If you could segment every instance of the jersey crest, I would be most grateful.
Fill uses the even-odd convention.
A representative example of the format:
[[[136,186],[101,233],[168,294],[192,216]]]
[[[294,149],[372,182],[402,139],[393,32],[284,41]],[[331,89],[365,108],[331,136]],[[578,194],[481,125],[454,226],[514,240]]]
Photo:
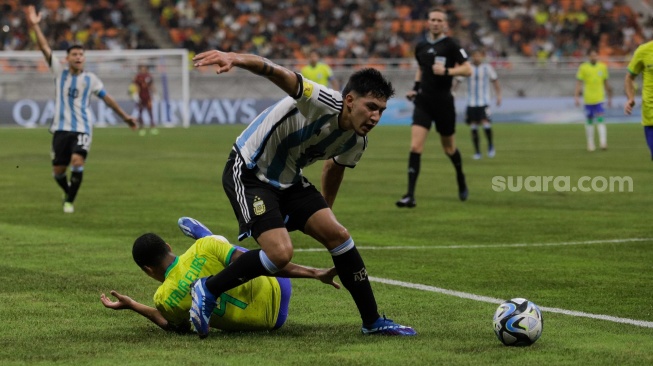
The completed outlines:
[[[259,215],[261,215],[266,212],[266,208],[265,204],[261,198],[257,196],[256,196],[254,200],[253,205],[254,214]]]

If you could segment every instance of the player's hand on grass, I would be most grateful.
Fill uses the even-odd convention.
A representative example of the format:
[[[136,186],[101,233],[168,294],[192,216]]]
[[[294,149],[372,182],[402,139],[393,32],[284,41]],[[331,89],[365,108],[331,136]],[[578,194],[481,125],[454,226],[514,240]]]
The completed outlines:
[[[322,282],[326,284],[330,285],[337,289],[340,289],[340,284],[334,281],[334,277],[337,276],[337,271],[335,267],[331,267],[331,268],[327,270],[323,269],[318,269],[317,271],[316,278]]]
[[[37,13],[35,8],[36,7],[32,5],[25,7],[25,11],[26,19],[29,25],[35,25],[39,23],[41,19],[41,13]]]
[[[131,305],[133,301],[130,297],[121,294],[113,290],[109,293],[118,299],[118,301],[113,301],[104,294],[105,293],[101,294],[101,301],[105,307],[116,310],[131,309]]]
[[[215,50],[199,53],[193,59],[194,66],[197,67],[213,65],[217,66],[215,69],[217,74],[223,73],[228,71],[234,66],[234,62],[237,57],[237,55],[233,53],[227,53]]]
[[[630,115],[632,112],[633,108],[635,105],[635,101],[634,99],[630,99],[625,103],[624,107],[624,111],[626,115]]]

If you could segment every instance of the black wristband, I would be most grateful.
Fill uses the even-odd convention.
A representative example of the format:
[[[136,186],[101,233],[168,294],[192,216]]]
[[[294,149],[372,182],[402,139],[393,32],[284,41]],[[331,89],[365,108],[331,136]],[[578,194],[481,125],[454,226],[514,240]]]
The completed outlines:
[[[419,92],[420,85],[420,81],[415,81],[413,88],[413,89],[415,92]]]
[[[449,76],[449,69],[447,68],[445,68],[444,76],[445,74],[445,76]]]

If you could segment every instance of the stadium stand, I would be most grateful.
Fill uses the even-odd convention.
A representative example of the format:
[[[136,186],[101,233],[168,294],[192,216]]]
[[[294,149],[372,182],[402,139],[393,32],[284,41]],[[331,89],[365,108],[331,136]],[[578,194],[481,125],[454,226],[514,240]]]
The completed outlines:
[[[484,6],[495,29],[506,37],[513,51],[523,56],[536,58],[542,61],[564,57],[584,57],[590,47],[597,47],[602,58],[625,56],[631,54],[636,47],[650,37],[651,31],[640,26],[644,21],[642,14],[637,14],[628,6],[626,1],[613,0],[595,1],[571,0],[497,0],[477,1],[479,6]]]
[[[92,1],[70,0],[43,0],[41,9],[44,19],[42,25],[44,32],[47,36],[53,49],[58,50],[65,49],[72,44],[83,44],[86,49],[97,50],[138,49],[145,49],[158,48],[134,20],[124,0],[98,0]],[[31,40],[32,36],[28,32],[19,0],[4,0],[2,7],[2,15],[0,19],[0,26],[7,27],[1,34],[0,50],[23,50],[34,49],[34,44]]]

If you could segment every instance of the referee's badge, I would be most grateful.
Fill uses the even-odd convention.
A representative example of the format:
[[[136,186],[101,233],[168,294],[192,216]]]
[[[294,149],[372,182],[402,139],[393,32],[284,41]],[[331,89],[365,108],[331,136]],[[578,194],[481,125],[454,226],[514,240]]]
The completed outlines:
[[[253,202],[253,206],[254,214],[257,215],[262,215],[266,210],[265,204],[262,199],[261,199],[257,196],[256,195]]]

